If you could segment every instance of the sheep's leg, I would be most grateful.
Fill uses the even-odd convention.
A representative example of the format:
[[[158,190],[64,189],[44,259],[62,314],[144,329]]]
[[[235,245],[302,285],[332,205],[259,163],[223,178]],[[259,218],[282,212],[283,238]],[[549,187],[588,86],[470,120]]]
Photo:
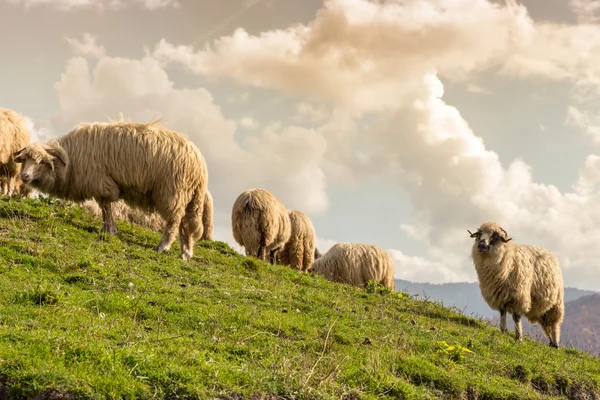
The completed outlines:
[[[193,237],[191,233],[188,228],[184,226],[184,223],[182,223],[179,228],[180,255],[180,259],[187,260],[193,257],[193,250],[194,242]]]
[[[256,256],[259,259],[263,261],[267,261],[267,250],[266,239],[264,235],[261,235],[259,244]]]
[[[202,236],[203,232],[203,228],[202,221],[198,221],[193,218],[188,218],[187,214],[183,219],[180,225],[179,230],[180,252],[180,258],[185,260],[189,259],[193,257],[194,243]]]
[[[3,180],[1,184],[2,192],[3,195],[8,195],[8,180]]]
[[[269,262],[274,265],[277,263],[277,258],[282,249],[282,247],[278,247],[270,251],[270,258]]]
[[[183,216],[181,212],[179,213],[174,213],[171,217],[167,219],[159,245],[155,247],[155,251],[160,252],[168,251],[175,240],[177,235],[179,225],[180,225]]]
[[[560,336],[560,332],[561,328],[559,323],[553,323],[548,329],[551,333],[550,346],[558,349],[559,348]]]
[[[561,329],[560,324],[551,318],[551,313],[556,311],[555,309],[551,309],[541,319],[540,323],[546,335],[549,340],[549,346],[556,348],[559,348],[560,334]]]
[[[7,189],[7,193],[10,197],[11,196],[16,193],[15,192],[16,181],[13,176],[8,179]]]
[[[506,333],[507,331],[507,329],[506,324],[507,326],[506,319],[506,310],[504,309],[500,309],[500,329],[502,333]]]
[[[101,209],[103,220],[103,226],[101,232],[106,233],[112,235],[118,234],[114,218],[112,207],[112,202],[104,199],[98,201],[99,205]]]
[[[512,315],[515,327],[515,337],[517,341],[522,341],[522,332],[521,315],[517,313],[512,313]]]
[[[193,196],[192,199],[186,208],[185,214],[182,219],[179,228],[180,256],[184,261],[193,257],[194,243],[202,237],[204,232],[203,215],[205,198],[196,192]]]

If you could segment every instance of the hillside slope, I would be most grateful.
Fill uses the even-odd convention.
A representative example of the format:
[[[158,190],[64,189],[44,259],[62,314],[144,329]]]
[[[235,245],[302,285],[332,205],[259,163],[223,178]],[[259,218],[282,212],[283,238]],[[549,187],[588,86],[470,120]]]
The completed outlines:
[[[160,235],[124,222],[118,223],[119,237],[103,237],[98,233],[102,222],[79,207],[54,200],[0,200],[0,391],[0,398],[71,399],[219,398],[224,399],[435,399],[502,399],[577,398],[598,393],[600,385],[600,360],[568,347],[558,350],[528,339],[521,344],[487,324],[452,312],[436,303],[412,300],[407,296],[375,289],[363,290],[243,257],[221,242],[198,242],[193,261],[179,261],[177,244],[166,255],[153,252]]]

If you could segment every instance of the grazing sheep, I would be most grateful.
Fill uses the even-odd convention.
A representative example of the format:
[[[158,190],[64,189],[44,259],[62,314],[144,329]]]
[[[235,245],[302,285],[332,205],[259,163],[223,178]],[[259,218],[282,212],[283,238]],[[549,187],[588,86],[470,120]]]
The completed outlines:
[[[30,143],[30,133],[24,119],[17,113],[8,109],[0,109],[0,189],[3,195],[10,195],[18,193],[26,197],[30,197],[32,189],[22,183],[20,176],[21,165],[14,162],[14,153],[25,146]]]
[[[213,240],[212,236],[213,224],[213,199],[211,194],[207,189],[204,203],[204,207],[202,220],[204,229],[203,234],[200,240],[206,240],[211,241]]]
[[[488,221],[483,223],[475,233],[468,232],[475,240],[472,247],[472,257],[478,277],[481,293],[485,301],[491,308],[500,312],[501,319],[500,328],[503,333],[507,331],[506,324],[506,313],[511,312],[515,326],[516,340],[522,341],[521,315],[525,315],[533,325],[539,322],[552,347],[559,348],[560,328],[564,314],[564,290],[562,272],[557,258],[547,250],[537,246],[512,243],[505,230],[497,223]]]
[[[247,256],[251,256],[265,261],[269,252],[269,262],[274,264],[278,254],[291,235],[291,224],[289,214],[281,202],[269,191],[262,189],[248,189],[239,195],[232,208],[232,231],[234,238],[239,245],[244,247]]]
[[[341,242],[334,245],[324,254],[313,262],[312,271],[317,274],[322,275],[327,279],[336,282],[345,283],[362,288],[369,279],[379,283],[388,288],[395,289],[394,280],[395,264],[391,255],[379,246],[365,243],[345,243]]]
[[[314,261],[316,236],[312,222],[306,214],[297,210],[293,210],[288,213],[290,218],[291,226],[291,234],[290,238],[285,244],[278,257],[278,262],[285,265],[289,265],[299,270],[307,272],[310,268]]]
[[[189,259],[193,254],[193,245],[203,234],[202,216],[208,181],[208,174],[205,161],[198,148],[180,133],[161,127],[158,121],[143,123],[119,121],[107,123],[83,123],[56,140],[28,145],[16,154],[15,162],[23,163],[21,179],[43,192],[56,197],[78,202],[93,198],[97,200],[101,208],[104,222],[102,232],[113,234],[117,233],[112,210],[112,203],[122,198],[129,205],[140,208],[148,212],[157,211],[166,222],[161,240],[155,250],[161,252],[169,250],[179,231],[180,237],[180,258]]]

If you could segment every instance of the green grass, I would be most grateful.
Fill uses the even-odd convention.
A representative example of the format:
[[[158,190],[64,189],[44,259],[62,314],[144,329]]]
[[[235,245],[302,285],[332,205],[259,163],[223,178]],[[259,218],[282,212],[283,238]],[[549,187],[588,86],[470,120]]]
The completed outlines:
[[[554,349],[529,339],[520,344],[499,329],[426,301],[419,301],[373,286],[363,289],[332,283],[318,277],[243,257],[221,242],[197,242],[194,258],[186,263],[178,258],[178,243],[165,255],[151,250],[159,241],[159,234],[123,222],[118,223],[119,237],[100,235],[101,221],[79,207],[55,200],[0,199],[0,398],[36,398],[143,399],[147,398],[296,399],[515,399],[572,398],[586,391],[591,393],[600,387],[600,359],[569,348]]]

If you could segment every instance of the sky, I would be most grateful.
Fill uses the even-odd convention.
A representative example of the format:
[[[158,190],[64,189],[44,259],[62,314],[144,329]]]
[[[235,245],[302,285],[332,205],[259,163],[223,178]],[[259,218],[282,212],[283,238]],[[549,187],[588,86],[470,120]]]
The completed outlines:
[[[339,241],[374,243],[390,251],[396,262],[396,278],[429,283],[476,281],[467,229],[474,230],[486,219],[499,222],[515,242],[546,247],[559,257],[566,286],[600,291],[600,59],[600,2],[591,0],[324,0],[0,0],[0,55],[0,107],[11,108],[27,118],[35,142],[63,135],[82,121],[107,121],[120,115],[142,122],[164,116],[166,127],[186,134],[199,148],[208,163],[209,188],[215,200],[215,238],[236,246],[231,233],[231,208],[236,197],[246,189],[260,187],[271,191],[287,208],[305,211],[313,221],[322,253]]]

